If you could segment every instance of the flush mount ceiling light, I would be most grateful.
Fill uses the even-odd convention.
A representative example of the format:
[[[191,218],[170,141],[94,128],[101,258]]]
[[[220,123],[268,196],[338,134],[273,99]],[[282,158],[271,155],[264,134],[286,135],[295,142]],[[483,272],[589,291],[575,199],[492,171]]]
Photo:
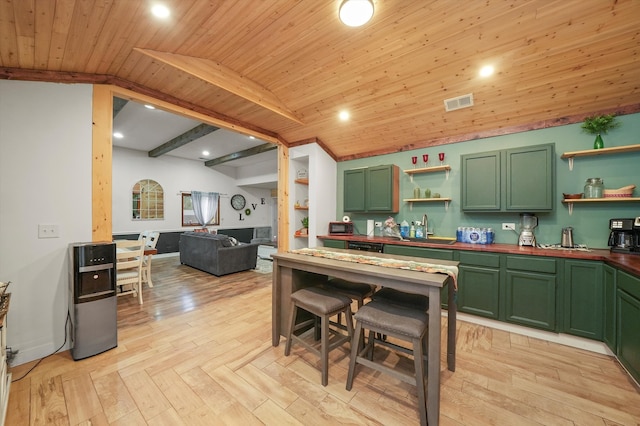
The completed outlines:
[[[118,139],[122,139],[124,137],[122,133],[118,132],[114,132],[113,134],[113,138],[114,137]]]
[[[485,65],[487,66],[484,66],[480,69],[479,74],[482,77],[487,77],[491,76],[494,72],[494,67],[490,65]]]
[[[153,6],[152,5],[151,11],[153,15],[159,18],[163,19],[169,17],[170,13],[169,9],[165,6],[161,4],[157,4]]]
[[[339,11],[339,19],[346,25],[352,27],[358,27],[365,24],[372,18],[374,11],[374,6],[372,0],[344,0],[341,5]]]
[[[343,110],[339,112],[339,119],[342,121],[348,121],[350,117],[350,113],[348,111],[344,110]]]

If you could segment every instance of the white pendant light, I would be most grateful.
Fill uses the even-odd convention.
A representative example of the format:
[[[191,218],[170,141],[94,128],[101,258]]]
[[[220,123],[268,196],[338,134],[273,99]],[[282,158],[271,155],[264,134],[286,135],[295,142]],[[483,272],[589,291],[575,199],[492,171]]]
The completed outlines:
[[[374,11],[374,6],[372,0],[344,0],[339,9],[339,16],[341,21],[347,26],[356,27],[364,25],[372,18]]]

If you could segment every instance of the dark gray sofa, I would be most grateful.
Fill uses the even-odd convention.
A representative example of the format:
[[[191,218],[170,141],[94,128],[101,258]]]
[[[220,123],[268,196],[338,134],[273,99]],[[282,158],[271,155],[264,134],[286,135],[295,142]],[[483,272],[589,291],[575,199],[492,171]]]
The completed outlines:
[[[179,243],[180,259],[181,263],[218,276],[256,268],[257,254],[259,244],[242,244],[233,246],[231,241],[227,235],[198,232],[186,232],[180,235]]]

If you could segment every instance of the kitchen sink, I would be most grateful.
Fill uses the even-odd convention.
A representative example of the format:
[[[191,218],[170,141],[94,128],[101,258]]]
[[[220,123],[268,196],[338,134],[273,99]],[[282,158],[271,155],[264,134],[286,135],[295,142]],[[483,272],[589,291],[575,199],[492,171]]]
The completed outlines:
[[[408,240],[414,242],[418,242],[435,244],[450,245],[455,243],[456,241],[455,239],[440,237],[429,237],[428,239],[420,238],[405,238],[403,239]]]

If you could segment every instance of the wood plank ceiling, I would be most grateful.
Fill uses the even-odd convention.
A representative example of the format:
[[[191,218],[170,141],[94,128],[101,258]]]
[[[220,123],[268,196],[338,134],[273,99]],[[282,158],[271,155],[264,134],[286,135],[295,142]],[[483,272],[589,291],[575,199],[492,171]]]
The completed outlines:
[[[341,0],[320,1],[310,0],[164,0],[171,10],[171,17],[163,22],[151,16],[149,2],[106,0],[6,0],[0,3],[0,78],[111,83],[182,103],[279,138],[286,145],[317,138],[339,160],[473,139],[483,136],[580,121],[584,116],[598,112],[630,113],[640,111],[640,0],[591,0],[443,1],[376,0],[373,21],[358,29],[341,25],[336,14]],[[474,107],[445,113],[443,100],[473,92]],[[493,64],[497,74],[483,80],[477,73],[484,64]],[[342,108],[351,111],[351,121],[341,123],[336,116]]]

